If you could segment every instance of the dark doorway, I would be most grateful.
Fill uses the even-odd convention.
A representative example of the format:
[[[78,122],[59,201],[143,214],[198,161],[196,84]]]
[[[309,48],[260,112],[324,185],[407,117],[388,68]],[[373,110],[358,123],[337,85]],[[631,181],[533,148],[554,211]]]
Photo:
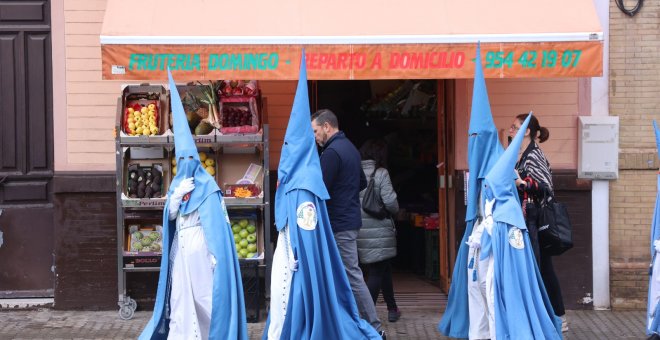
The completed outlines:
[[[396,277],[408,275],[434,282],[439,281],[439,239],[437,225],[439,202],[438,159],[437,80],[385,80],[357,81],[317,81],[310,84],[312,111],[320,109],[330,109],[338,116],[340,128],[358,149],[370,138],[383,138],[388,144],[388,159],[387,166],[397,197],[400,208],[399,214],[394,217],[397,230],[397,255],[393,260]]]

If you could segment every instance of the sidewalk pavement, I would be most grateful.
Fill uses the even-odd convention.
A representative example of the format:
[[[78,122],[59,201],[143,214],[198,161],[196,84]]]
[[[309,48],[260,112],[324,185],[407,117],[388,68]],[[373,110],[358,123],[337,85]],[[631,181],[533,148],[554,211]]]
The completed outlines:
[[[151,316],[150,311],[138,311],[132,319],[127,321],[119,319],[117,311],[60,311],[48,309],[24,310],[0,309],[0,339],[45,339],[49,340],[68,339],[135,339]],[[564,339],[617,339],[645,339],[644,330],[644,311],[607,311],[578,310],[567,311],[569,330],[565,335]],[[403,314],[400,320],[394,323],[387,322],[387,311],[382,305],[377,308],[389,340],[404,339],[449,339],[440,335],[436,328],[441,313],[430,309],[401,308]],[[248,323],[248,332],[251,339],[261,339],[266,317],[263,312],[260,323]]]

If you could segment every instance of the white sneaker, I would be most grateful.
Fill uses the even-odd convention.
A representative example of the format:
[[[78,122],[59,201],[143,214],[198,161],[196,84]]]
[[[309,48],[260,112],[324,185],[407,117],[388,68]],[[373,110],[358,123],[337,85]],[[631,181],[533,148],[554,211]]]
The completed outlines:
[[[568,325],[566,315],[562,315],[560,318],[562,320],[562,324],[561,328],[562,332],[567,332],[568,330]]]

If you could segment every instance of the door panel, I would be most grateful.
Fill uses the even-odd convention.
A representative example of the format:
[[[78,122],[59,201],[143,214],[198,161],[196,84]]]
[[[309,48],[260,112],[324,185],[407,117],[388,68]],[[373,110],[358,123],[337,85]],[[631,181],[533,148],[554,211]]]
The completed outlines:
[[[13,33],[8,33],[0,32],[0,118],[0,127],[2,142],[0,146],[0,172],[17,172],[19,167],[17,153],[17,126],[16,89],[17,85],[15,72],[17,68],[17,47],[18,35]]]
[[[27,75],[26,77],[29,100],[27,108],[27,113],[30,118],[27,124],[27,140],[29,144],[27,163],[27,172],[50,170],[49,166],[51,163],[48,156],[50,154],[48,148],[53,143],[47,143],[51,134],[52,129],[49,129],[49,121],[50,111],[48,103],[50,88],[50,79],[49,75],[50,65],[50,34],[26,34],[26,59],[29,66],[26,70]]]

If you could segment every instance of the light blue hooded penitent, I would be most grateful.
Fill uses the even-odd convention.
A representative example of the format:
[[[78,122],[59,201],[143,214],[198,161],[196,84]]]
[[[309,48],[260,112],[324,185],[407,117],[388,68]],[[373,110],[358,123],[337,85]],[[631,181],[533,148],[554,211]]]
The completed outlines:
[[[468,133],[468,158],[469,174],[466,216],[466,227],[464,235],[461,241],[454,265],[446,310],[443,315],[438,327],[441,333],[447,336],[457,338],[467,338],[469,334],[469,321],[467,279],[467,260],[469,248],[466,243],[477,220],[480,188],[486,175],[502,153],[503,149],[498,138],[498,132],[493,120],[480,56],[480,43],[477,46],[475,72],[470,122]]]
[[[660,277],[660,260],[655,249],[654,242],[660,239],[660,171],[657,176],[657,190],[655,207],[651,227],[651,242],[650,246],[652,265],[649,280],[649,287],[647,307],[647,329],[646,331],[648,335],[654,334],[660,334],[660,309]],[[654,119],[653,124],[655,134],[657,151],[660,158],[660,131]]]
[[[169,333],[170,261],[170,249],[176,229],[176,221],[169,221],[169,200],[174,190],[183,178],[194,177],[195,187],[187,202],[182,202],[180,209],[181,214],[186,214],[198,209],[201,224],[208,250],[215,258],[217,263],[213,279],[212,308],[209,339],[224,340],[231,339],[244,340],[248,338],[241,274],[232,233],[221,191],[213,177],[208,174],[201,165],[196,146],[189,129],[180,97],[173,79],[168,69],[169,85],[171,92],[171,101],[177,163],[177,175],[172,179],[163,215],[163,250],[157,291],[153,314],[139,338],[140,340],[151,339],[167,339]]]
[[[531,112],[520,128],[513,141],[486,176],[484,190],[485,199],[496,201],[493,208],[492,251],[494,258],[494,302],[496,335],[498,339],[562,339],[561,320],[555,316],[535,260],[514,180],[515,176],[514,169],[520,148],[531,117]]]
[[[309,106],[305,55],[303,49],[298,86],[282,149],[278,172],[279,185],[276,192],[275,213],[276,226],[279,231],[289,226],[289,240],[295,258],[298,262],[298,270],[294,272],[291,279],[288,305],[280,339],[304,340],[309,339],[381,339],[375,329],[359,316],[356,303],[340,256],[332,232],[325,201],[330,198],[323,181],[319,158],[311,125],[311,114]],[[270,321],[270,315],[262,337],[267,340]],[[273,267],[273,271],[282,269]]]

